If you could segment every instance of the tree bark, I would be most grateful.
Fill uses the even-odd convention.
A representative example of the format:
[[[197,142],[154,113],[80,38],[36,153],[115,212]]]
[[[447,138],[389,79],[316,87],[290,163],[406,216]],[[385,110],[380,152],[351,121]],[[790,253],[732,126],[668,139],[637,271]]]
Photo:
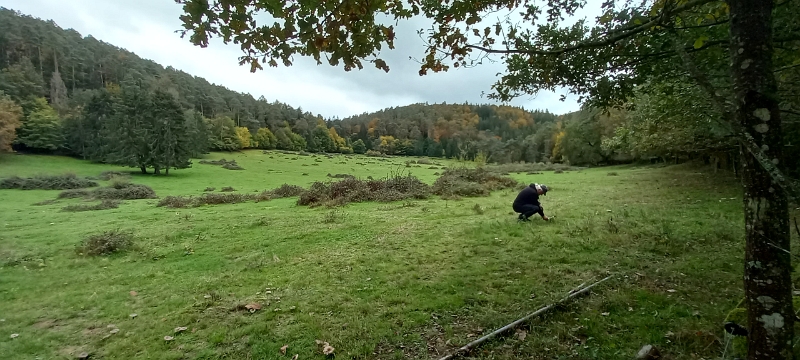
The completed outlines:
[[[744,273],[745,298],[748,315],[748,359],[792,359],[794,316],[792,303],[791,260],[788,252],[790,245],[790,231],[787,195],[781,187],[775,183],[769,173],[749,151],[741,150],[746,238]],[[777,86],[772,70],[772,36],[771,31],[773,2],[769,0],[728,0],[731,20],[730,24],[732,77],[736,98],[735,118],[744,130],[750,134],[775,165],[781,166],[783,160],[781,123],[777,97]]]
[[[140,166],[141,171],[143,174],[147,174],[147,170],[145,166]]]

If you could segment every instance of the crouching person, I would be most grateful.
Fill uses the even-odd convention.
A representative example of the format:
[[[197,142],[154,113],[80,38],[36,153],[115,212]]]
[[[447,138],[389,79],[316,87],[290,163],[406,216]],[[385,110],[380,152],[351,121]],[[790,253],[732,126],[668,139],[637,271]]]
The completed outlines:
[[[545,222],[550,219],[544,214],[542,206],[539,201],[539,195],[546,195],[548,189],[546,185],[538,184],[531,184],[520,192],[513,203],[513,210],[517,213],[519,213],[518,221],[530,221],[529,217],[535,214],[539,214]]]

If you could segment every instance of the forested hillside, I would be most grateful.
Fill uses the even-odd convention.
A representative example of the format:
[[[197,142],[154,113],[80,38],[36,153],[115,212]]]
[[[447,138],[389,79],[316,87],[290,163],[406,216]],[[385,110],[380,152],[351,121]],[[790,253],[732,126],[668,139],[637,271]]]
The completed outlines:
[[[565,162],[582,166],[651,159],[670,160],[701,158],[731,167],[737,148],[729,130],[719,124],[719,115],[702,89],[678,75],[642,85],[634,90],[635,96],[618,110],[602,111],[588,108],[575,113],[560,116],[544,111],[531,111],[509,106],[459,104],[414,104],[341,119],[326,119],[282,103],[236,92],[170,67],[166,68],[127,51],[69,29],[6,9],[0,9],[0,108],[0,149],[67,153],[87,159],[159,171],[189,166],[191,158],[210,151],[232,151],[245,148],[300,150],[312,152],[351,152],[475,159],[492,162]],[[779,85],[786,113],[783,119],[789,171],[799,168],[800,154],[797,98],[799,71],[796,46],[778,50],[775,61],[780,64]],[[722,65],[703,68],[716,80],[725,78]],[[661,69],[666,73],[681,73],[677,69]]]
[[[188,166],[188,158],[212,150],[230,151],[245,148],[254,148],[338,152],[364,152],[371,150],[387,154],[459,157],[473,158],[481,152],[490,155],[490,160],[503,161],[544,159],[532,151],[545,154],[543,142],[536,150],[526,150],[525,138],[535,135],[539,124],[554,123],[555,116],[545,112],[531,113],[518,108],[502,106],[442,105],[413,105],[345,119],[328,121],[286,104],[236,92],[170,67],[165,68],[125,50],[71,30],[62,29],[52,21],[44,21],[3,8],[0,12],[0,90],[5,94],[1,103],[3,135],[1,139],[6,150],[12,145],[19,150],[63,152],[100,162],[116,163],[142,168],[164,169]],[[500,154],[508,141],[518,143],[518,153]],[[17,127],[15,139],[10,133]]]

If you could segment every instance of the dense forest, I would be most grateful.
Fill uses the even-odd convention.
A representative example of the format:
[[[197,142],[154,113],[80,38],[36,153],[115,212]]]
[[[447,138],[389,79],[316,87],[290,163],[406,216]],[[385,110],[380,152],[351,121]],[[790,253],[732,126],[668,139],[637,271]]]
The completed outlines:
[[[531,111],[509,106],[461,104],[414,104],[341,119],[326,119],[282,103],[239,93],[176,69],[160,65],[102,41],[8,9],[0,7],[0,150],[65,153],[94,161],[119,164],[157,172],[190,166],[190,158],[212,151],[232,151],[248,148],[442,157],[495,162],[562,162],[578,165],[596,165],[643,160],[673,161],[700,158],[730,167],[738,149],[731,133],[716,120],[720,117],[701,88],[680,77],[668,77],[636,87],[633,99],[613,110],[600,111],[587,107],[575,113],[557,116],[546,111]],[[790,170],[800,168],[800,149],[795,145],[800,139],[797,105],[800,56],[795,48],[778,51],[779,85],[783,97],[785,140]],[[725,78],[714,61],[706,61],[714,78]]]

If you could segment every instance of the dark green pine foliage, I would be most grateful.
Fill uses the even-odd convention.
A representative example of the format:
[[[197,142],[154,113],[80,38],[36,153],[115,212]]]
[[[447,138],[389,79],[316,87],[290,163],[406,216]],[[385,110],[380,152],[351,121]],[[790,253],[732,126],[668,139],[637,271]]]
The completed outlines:
[[[70,151],[84,159],[100,162],[104,162],[112,151],[110,142],[105,140],[112,136],[113,132],[111,126],[115,119],[117,109],[115,97],[106,89],[98,91],[93,95],[84,108],[83,115],[67,118],[64,124],[65,136],[66,136],[65,147]]]
[[[179,169],[191,167],[191,140],[187,135],[184,116],[181,106],[171,94],[162,90],[156,90],[152,97],[152,107],[150,112],[152,127],[152,140],[148,142],[151,147],[150,161],[155,173],[160,174],[162,168],[168,176],[170,168]]]
[[[128,79],[123,84],[121,92],[121,99],[117,105],[116,115],[112,120],[114,132],[112,139],[113,149],[107,160],[111,163],[123,166],[138,167],[145,174],[152,163],[152,154],[155,132],[151,114],[153,110],[152,100],[149,94],[135,81]]]

